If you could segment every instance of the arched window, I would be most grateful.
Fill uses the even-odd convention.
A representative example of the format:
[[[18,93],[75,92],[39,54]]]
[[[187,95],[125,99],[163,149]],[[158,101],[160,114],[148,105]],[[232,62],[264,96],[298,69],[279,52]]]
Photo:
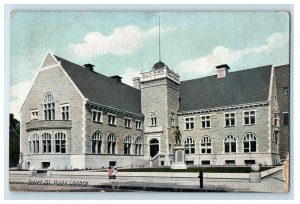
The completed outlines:
[[[248,133],[244,135],[243,140],[243,144],[244,152],[256,152],[257,148],[256,149],[257,141],[257,137],[252,133]]]
[[[236,152],[236,138],[232,135],[227,135],[224,140],[224,143],[225,153],[232,153]]]
[[[55,120],[55,99],[53,95],[54,94],[48,93],[44,96],[43,104],[44,112],[44,120]]]
[[[141,155],[142,153],[141,149],[142,151],[142,140],[140,136],[136,138],[135,143],[135,154],[137,155]]]
[[[51,153],[51,134],[49,133],[46,133],[42,134],[42,139],[43,149],[43,153]]]
[[[64,133],[58,132],[60,133],[56,133],[55,136],[55,152],[58,153],[66,153],[66,135]]]
[[[102,133],[98,130],[97,130],[93,133],[92,138],[92,153],[101,153],[102,151],[102,146],[103,140]]]
[[[114,133],[110,133],[108,136],[107,141],[107,153],[110,154],[115,154],[116,142],[116,137]]]
[[[36,133],[34,133],[30,135],[28,139],[28,149],[29,153],[39,153],[39,135]]]
[[[124,154],[130,155],[128,154],[130,154],[131,144],[131,137],[130,136],[126,136],[124,140]]]
[[[201,143],[201,153],[206,154],[211,154],[212,152],[212,143],[210,137],[206,136],[204,136],[203,138],[202,136]]]
[[[185,154],[194,154],[195,152],[195,142],[193,138],[191,137],[189,137],[185,139],[184,142],[185,150]]]
[[[157,117],[156,113],[151,113],[150,116],[150,125],[153,126],[157,126]]]

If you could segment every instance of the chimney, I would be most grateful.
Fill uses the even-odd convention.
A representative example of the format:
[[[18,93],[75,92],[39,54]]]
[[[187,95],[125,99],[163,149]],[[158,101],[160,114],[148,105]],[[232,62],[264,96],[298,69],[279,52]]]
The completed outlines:
[[[87,63],[89,64],[84,64],[83,66],[90,71],[94,71],[93,70],[94,65]]]
[[[133,87],[139,90],[141,89],[140,81],[140,77],[136,77],[132,79],[133,85]]]
[[[119,83],[123,82],[122,81],[122,77],[118,76],[119,75],[115,75],[110,77],[110,78],[114,79]]]
[[[221,64],[223,65],[216,66],[217,70],[217,78],[225,78],[227,76],[228,72],[228,70],[231,68],[226,64]]]

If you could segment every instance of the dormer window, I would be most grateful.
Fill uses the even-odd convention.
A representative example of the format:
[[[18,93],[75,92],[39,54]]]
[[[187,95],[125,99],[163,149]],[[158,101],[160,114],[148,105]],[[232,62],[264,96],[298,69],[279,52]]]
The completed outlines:
[[[131,128],[131,118],[125,118],[125,128]]]
[[[92,110],[92,114],[93,122],[96,122],[101,123],[102,122],[102,118],[103,112],[101,111],[96,110]]]
[[[116,115],[112,114],[108,114],[108,121],[109,125],[116,125]]]

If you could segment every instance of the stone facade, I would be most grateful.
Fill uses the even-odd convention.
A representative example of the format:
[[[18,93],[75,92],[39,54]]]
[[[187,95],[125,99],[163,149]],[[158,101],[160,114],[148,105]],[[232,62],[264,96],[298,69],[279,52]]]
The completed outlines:
[[[156,63],[151,71],[141,73],[140,77],[134,78],[134,87],[140,90],[141,98],[141,113],[136,113],[89,101],[74,83],[61,64],[53,55],[47,54],[33,85],[23,105],[21,112],[21,137],[20,150],[22,154],[20,161],[23,169],[86,169],[105,168],[109,166],[128,167],[126,168],[140,167],[171,166],[174,159],[173,151],[175,144],[174,130],[178,126],[182,134],[182,143],[186,150],[185,162],[190,165],[247,165],[253,163],[264,165],[275,165],[279,163],[279,126],[274,122],[279,111],[277,99],[276,79],[273,68],[270,80],[269,94],[267,101],[260,101],[243,104],[233,104],[229,106],[187,111],[180,111],[180,76],[161,62]],[[246,152],[244,145],[244,138],[248,134],[256,138],[255,151]],[[235,138],[236,149],[232,152],[225,151],[225,138],[228,134]],[[51,113],[50,119],[46,119],[45,107],[52,106],[44,101],[47,94],[51,95],[55,107]],[[211,152],[202,152],[201,141],[204,136],[211,140]],[[226,113],[235,113],[235,124],[229,127],[225,126],[225,117]],[[244,113],[250,111],[255,112],[255,122],[251,124],[245,124]],[[201,116],[208,116],[210,125],[202,128]],[[193,118],[193,127],[186,128],[186,118]],[[186,146],[186,140],[194,142],[193,151]],[[68,106],[68,119],[64,118],[63,110],[64,106]],[[45,134],[52,136],[46,143]],[[99,118],[95,119],[94,111],[99,113]],[[141,123],[141,127],[137,129],[136,122]],[[56,139],[63,134],[65,139]],[[227,71],[223,78],[231,74]],[[112,114],[115,122],[111,123]],[[127,125],[129,119],[131,124]]]
[[[287,114],[287,118],[289,121],[290,105],[290,69],[289,65],[285,65],[276,67],[275,68],[276,83],[277,91],[278,101],[280,113],[280,151],[280,158],[285,160],[285,156],[286,152],[289,152],[290,148],[289,149],[290,143],[290,135],[289,131],[290,129],[289,122],[288,120],[285,124],[284,118],[284,114]]]

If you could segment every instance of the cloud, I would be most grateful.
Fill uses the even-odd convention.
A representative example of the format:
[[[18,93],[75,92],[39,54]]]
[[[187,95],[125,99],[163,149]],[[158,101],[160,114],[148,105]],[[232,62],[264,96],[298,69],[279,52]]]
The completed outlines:
[[[277,49],[279,49],[289,44],[289,37],[288,33],[274,33],[267,38],[266,43],[258,47],[242,49],[237,50],[233,50],[221,45],[214,48],[212,52],[208,55],[199,57],[199,58],[188,60],[183,61],[178,64],[176,70],[191,76],[195,75],[200,76],[206,76],[211,75],[215,73],[215,66],[222,64],[231,64],[237,61],[242,59],[246,56],[250,54],[259,54],[271,52]]]
[[[32,80],[27,80],[29,81],[25,81],[19,82],[10,87],[10,113],[13,113],[15,117],[15,118],[20,119],[20,111],[23,104],[32,86],[33,82]]]
[[[132,78],[137,77],[139,77],[141,72],[141,71],[138,70],[133,68],[127,68],[124,73],[120,74],[120,75],[122,78],[122,82],[128,85],[133,86],[132,79]]]
[[[85,58],[94,56],[95,55],[102,55],[109,54],[118,55],[131,54],[149,38],[154,37],[158,35],[158,27],[154,27],[149,29],[143,32],[140,27],[133,25],[128,25],[128,26],[117,28],[114,30],[112,34],[106,36],[99,32],[93,32],[89,33],[85,36],[83,40],[84,42],[79,44],[71,45],[70,49],[74,52],[76,56],[85,57]],[[173,30],[172,28],[161,28],[161,33],[164,33]]]

